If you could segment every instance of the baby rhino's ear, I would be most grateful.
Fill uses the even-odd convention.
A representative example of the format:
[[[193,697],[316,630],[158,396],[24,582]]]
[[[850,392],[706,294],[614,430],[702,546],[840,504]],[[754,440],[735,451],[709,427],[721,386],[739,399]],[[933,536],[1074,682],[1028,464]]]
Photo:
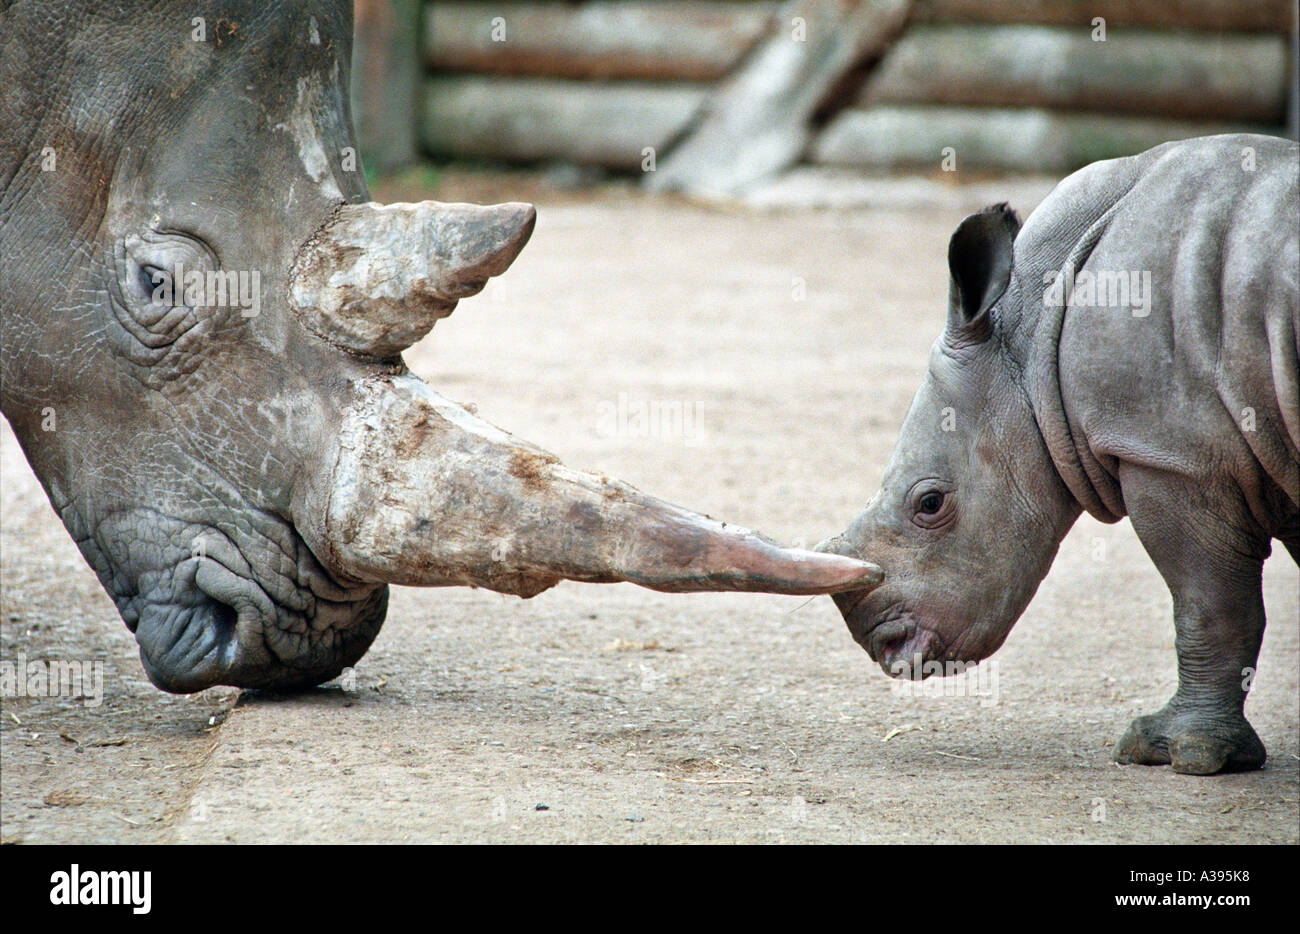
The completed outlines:
[[[960,224],[950,240],[948,256],[951,276],[948,321],[948,333],[965,344],[986,340],[992,331],[988,313],[1007,288],[1013,263],[1013,244],[1020,227],[1020,220],[1005,202],[969,216]]]

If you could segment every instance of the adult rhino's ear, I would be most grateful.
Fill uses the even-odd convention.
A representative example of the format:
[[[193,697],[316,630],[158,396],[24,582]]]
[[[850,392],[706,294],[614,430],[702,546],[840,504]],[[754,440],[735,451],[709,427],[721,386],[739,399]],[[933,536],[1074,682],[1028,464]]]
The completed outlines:
[[[1007,289],[1013,262],[1013,244],[1020,227],[1020,220],[1009,206],[1004,202],[969,216],[960,224],[950,240],[948,255],[951,279],[947,329],[950,335],[966,344],[986,340],[992,333],[989,311]]]

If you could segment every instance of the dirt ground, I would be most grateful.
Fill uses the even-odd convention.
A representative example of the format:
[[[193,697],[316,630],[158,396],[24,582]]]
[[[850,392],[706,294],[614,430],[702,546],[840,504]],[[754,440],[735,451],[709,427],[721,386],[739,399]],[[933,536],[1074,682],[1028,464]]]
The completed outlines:
[[[630,587],[565,584],[530,601],[465,589],[395,589],[387,625],[346,690],[339,683],[293,697],[216,690],[175,698],[149,686],[127,631],[51,510],[6,425],[0,438],[3,496],[0,573],[3,659],[86,658],[105,662],[103,704],[91,708],[74,699],[4,698],[0,731],[0,818],[5,842],[809,842],[1296,843],[1300,838],[1300,573],[1281,548],[1265,568],[1269,628],[1247,713],[1270,751],[1266,770],[1204,779],[1110,762],[1111,747],[1133,716],[1159,708],[1176,684],[1169,596],[1129,526],[1079,521],[1032,605],[977,683],[945,681],[947,697],[906,695],[852,641],[831,600],[733,594],[669,596]],[[898,199],[872,209],[750,211],[646,199],[618,187],[576,194],[525,177],[443,176],[436,194],[446,200],[536,199],[537,231],[514,268],[407,355],[411,368],[451,398],[476,404],[480,415],[582,467],[604,471],[675,502],[806,545],[840,530],[874,492],[945,312],[945,244],[955,224],[985,196],[958,189],[911,206]],[[385,199],[428,196],[412,183],[378,190]],[[651,403],[677,419],[637,417]]]

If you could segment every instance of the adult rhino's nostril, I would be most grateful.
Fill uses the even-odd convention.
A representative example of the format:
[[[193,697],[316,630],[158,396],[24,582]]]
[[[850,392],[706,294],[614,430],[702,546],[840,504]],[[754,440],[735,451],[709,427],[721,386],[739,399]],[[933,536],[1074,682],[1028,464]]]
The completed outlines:
[[[210,604],[210,610],[209,619],[216,639],[220,644],[233,647],[235,643],[238,614],[237,610],[233,606],[213,600]]]

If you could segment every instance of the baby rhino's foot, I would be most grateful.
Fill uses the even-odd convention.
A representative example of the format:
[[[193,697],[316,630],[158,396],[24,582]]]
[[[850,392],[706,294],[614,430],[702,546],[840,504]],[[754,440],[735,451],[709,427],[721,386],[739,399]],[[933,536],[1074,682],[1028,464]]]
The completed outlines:
[[[1170,765],[1175,772],[1200,775],[1260,769],[1266,760],[1266,751],[1259,737],[1242,715],[1210,716],[1203,712],[1178,712],[1167,707],[1158,713],[1136,718],[1116,746],[1114,758],[1119,764]]]

